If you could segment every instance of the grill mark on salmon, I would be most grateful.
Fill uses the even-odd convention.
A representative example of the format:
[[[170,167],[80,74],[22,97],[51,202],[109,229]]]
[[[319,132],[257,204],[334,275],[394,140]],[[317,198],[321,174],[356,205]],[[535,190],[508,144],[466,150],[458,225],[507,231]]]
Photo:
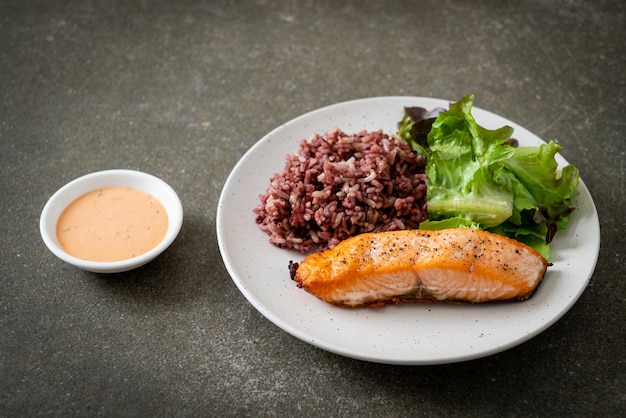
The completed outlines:
[[[515,240],[485,231],[467,228],[457,228],[438,231],[410,230],[361,234],[344,241],[333,249],[318,253],[311,254],[299,263],[290,262],[289,268],[291,277],[297,285],[323,300],[337,306],[354,307],[362,306],[379,307],[392,303],[445,301],[479,303],[495,301],[522,301],[532,296],[545,275],[548,263],[537,251]]]

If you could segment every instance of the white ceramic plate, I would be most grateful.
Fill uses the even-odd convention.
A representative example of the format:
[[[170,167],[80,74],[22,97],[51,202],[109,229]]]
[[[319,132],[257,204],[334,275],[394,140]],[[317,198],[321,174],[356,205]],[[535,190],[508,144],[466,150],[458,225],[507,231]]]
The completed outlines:
[[[598,256],[600,241],[599,221],[593,201],[586,186],[581,182],[574,212],[567,230],[559,232],[552,244],[552,265],[534,296],[526,302],[474,305],[434,304],[407,304],[376,309],[359,308],[351,309],[335,307],[298,288],[289,276],[288,265],[290,260],[299,261],[304,257],[298,252],[276,248],[268,242],[268,236],[257,227],[252,209],[260,203],[258,196],[266,191],[270,177],[284,167],[285,156],[296,151],[300,140],[337,126],[349,134],[364,129],[395,133],[398,121],[403,117],[403,106],[419,106],[429,109],[449,106],[449,101],[416,97],[378,97],[339,103],[304,114],[277,128],[258,141],[237,163],[223,188],[217,211],[217,237],[224,262],[234,282],[250,303],[271,322],[296,337],[315,346],[343,356],[379,363],[417,365],[450,363],[478,358],[500,352],[523,342],[542,332],[564,315],[581,295],[592,275]],[[492,129],[507,125],[514,127],[514,136],[523,145],[540,145],[542,140],[517,124],[490,112],[474,107],[472,113],[479,124]],[[568,163],[558,154],[556,159],[562,167]]]

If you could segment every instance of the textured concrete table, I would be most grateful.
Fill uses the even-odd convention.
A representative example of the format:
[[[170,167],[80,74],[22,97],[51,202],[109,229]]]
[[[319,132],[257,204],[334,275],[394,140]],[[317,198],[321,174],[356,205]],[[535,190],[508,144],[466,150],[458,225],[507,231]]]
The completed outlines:
[[[0,416],[192,416],[566,416],[616,416],[626,411],[625,319],[626,178],[624,137],[626,21],[623,1],[425,1],[333,2],[251,1],[103,2],[8,0],[0,4],[0,190]],[[217,202],[228,173],[246,150],[271,129],[309,110],[340,101],[371,96],[408,95],[458,99],[466,93],[476,94],[476,105],[510,118],[543,138],[558,140],[568,161],[577,166],[596,203],[601,223],[602,243],[597,268],[583,296],[560,321],[530,341],[490,357],[450,365],[410,367],[368,363],[335,355],[301,342],[272,324],[253,308],[235,287],[220,258],[215,229]],[[65,183],[82,174],[108,168],[140,169],[163,178],[179,193],[186,213],[181,235],[166,253],[139,270],[110,277],[81,272],[57,260],[45,247],[38,234],[38,216],[48,197]]]

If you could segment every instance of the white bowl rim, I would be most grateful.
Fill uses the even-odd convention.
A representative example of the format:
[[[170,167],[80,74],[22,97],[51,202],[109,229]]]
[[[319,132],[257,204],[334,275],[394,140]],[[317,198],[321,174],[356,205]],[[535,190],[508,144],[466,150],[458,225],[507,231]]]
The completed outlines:
[[[126,271],[142,266],[155,258],[168,248],[176,238],[182,226],[183,216],[183,210],[181,202],[175,191],[163,180],[151,174],[136,170],[126,169],[109,169],[86,174],[74,179],[57,190],[48,200],[43,208],[40,218],[40,233],[43,240],[50,251],[60,259],[84,270],[100,273],[114,273]],[[110,262],[98,262],[81,259],[68,254],[60,246],[56,237],[56,223],[61,212],[75,199],[90,191],[107,186],[129,186],[151,193],[146,188],[159,191],[160,196],[154,196],[165,206],[168,217],[168,228],[162,241],[156,246],[147,252],[135,257],[123,260]]]

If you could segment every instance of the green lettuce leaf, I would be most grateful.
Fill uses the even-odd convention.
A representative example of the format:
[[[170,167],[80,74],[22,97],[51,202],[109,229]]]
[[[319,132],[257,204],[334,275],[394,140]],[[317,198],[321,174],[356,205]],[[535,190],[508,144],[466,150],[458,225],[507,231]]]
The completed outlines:
[[[468,227],[484,229],[516,239],[536,249],[547,259],[550,255],[550,243],[557,231],[566,227],[574,207],[572,200],[576,195],[579,178],[578,170],[570,165],[559,172],[555,156],[562,148],[552,141],[537,147],[517,147],[516,141],[511,139],[513,129],[508,125],[492,131],[477,124],[471,113],[474,99],[473,95],[467,95],[459,101],[450,105],[449,110],[441,112],[434,121],[428,121],[432,126],[425,136],[423,124],[418,127],[405,108],[405,116],[399,124],[399,135],[416,151],[426,156],[427,164],[425,169],[428,180],[427,197],[429,220],[420,225],[420,229],[439,229],[457,227]]]
[[[519,188],[524,187],[530,196],[535,199],[534,204],[528,201],[519,201],[519,210],[532,210],[533,221],[537,224],[546,226],[546,242],[551,242],[557,231],[565,228],[569,220],[569,216],[575,208],[572,199],[578,194],[577,189],[579,182],[579,173],[577,168],[571,165],[566,166],[559,174],[557,163],[554,157],[562,148],[551,140],[548,144],[543,144],[538,147],[521,147],[517,149],[512,157],[504,162],[505,167],[513,173],[519,182]]]
[[[449,111],[441,113],[435,121],[428,136],[428,143],[430,154],[427,159],[426,173],[428,178],[427,199],[429,217],[435,221],[451,217],[459,217],[478,224],[485,228],[497,226],[512,216],[514,202],[513,179],[510,173],[502,171],[503,161],[511,157],[515,150],[507,142],[512,133],[512,128],[504,127],[497,130],[488,130],[478,126],[471,114],[473,96],[467,96],[461,101],[451,104]]]

